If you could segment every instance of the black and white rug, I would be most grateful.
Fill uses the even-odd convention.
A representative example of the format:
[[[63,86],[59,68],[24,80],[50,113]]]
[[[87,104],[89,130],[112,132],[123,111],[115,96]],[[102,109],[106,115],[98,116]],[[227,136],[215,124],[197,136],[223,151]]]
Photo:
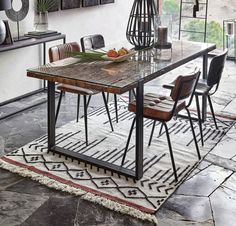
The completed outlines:
[[[164,131],[159,135],[160,124],[156,124],[152,145],[148,147],[148,143],[153,121],[144,119],[144,175],[142,179],[138,181],[111,172],[103,169],[52,153],[47,153],[47,137],[46,135],[5,156],[0,159],[0,166],[6,169],[37,181],[50,187],[60,190],[66,191],[76,195],[81,195],[85,199],[102,205],[113,210],[140,218],[156,222],[155,213],[158,209],[185,179],[199,162],[188,119],[175,118],[167,124],[169,129],[179,180],[178,184],[175,182],[170,159],[168,145]],[[127,104],[121,100],[118,102],[119,112],[119,123],[115,123],[115,112],[112,102],[110,108],[115,132],[111,132],[104,106],[95,110],[88,115],[89,141],[89,145],[85,146],[84,125],[83,118],[79,119],[79,123],[72,122],[62,127],[57,129],[56,142],[58,146],[66,148],[73,152],[81,153],[114,164],[120,165],[131,124],[134,114],[127,111]],[[203,157],[214,147],[231,127],[232,121],[218,117],[218,122],[219,130],[215,129],[214,124],[210,116],[203,126],[204,139],[205,143],[204,147],[199,144],[200,151]],[[124,167],[130,169],[134,169],[134,154],[135,148],[134,144],[135,132],[133,134]],[[200,136],[197,122],[193,123],[198,140],[200,140]]]

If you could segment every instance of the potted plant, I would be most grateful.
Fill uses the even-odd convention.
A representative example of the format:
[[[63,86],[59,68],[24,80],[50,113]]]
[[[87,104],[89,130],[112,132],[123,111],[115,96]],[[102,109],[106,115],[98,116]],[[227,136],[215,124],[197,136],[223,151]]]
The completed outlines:
[[[55,6],[56,2],[56,0],[36,0],[35,5],[35,19],[34,24],[36,33],[37,32],[46,32],[48,29],[48,11]]]

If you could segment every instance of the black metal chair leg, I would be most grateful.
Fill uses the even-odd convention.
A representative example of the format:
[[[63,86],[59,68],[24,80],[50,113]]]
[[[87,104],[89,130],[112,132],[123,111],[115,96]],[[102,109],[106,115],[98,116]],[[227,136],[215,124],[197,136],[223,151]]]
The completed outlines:
[[[111,128],[112,131],[114,131],[111,119],[110,115],[109,110],[106,99],[105,94],[103,91],[102,94],[105,106],[107,113]]]
[[[61,104],[62,97],[63,95],[63,90],[62,92],[61,90],[60,95],[58,102],[56,113],[55,120],[55,124],[56,124],[58,117]]]
[[[204,140],[203,136],[202,123],[200,109],[199,100],[198,95],[195,95],[196,103],[197,112],[198,116],[199,130],[200,130],[201,142],[202,146],[204,146]]]
[[[85,133],[86,145],[88,145],[88,131],[87,116],[87,104],[86,95],[84,95],[84,117],[85,129]]]
[[[133,96],[136,98],[136,93],[134,89],[132,89]]]
[[[153,122],[152,131],[151,132],[149,141],[148,146],[150,146],[152,141],[153,136],[156,124],[156,121]]]
[[[93,95],[89,95],[89,96],[86,107],[87,107],[87,110],[92,96]]]
[[[211,99],[209,95],[208,96],[207,95],[208,99],[211,111],[212,115],[215,125],[216,129],[218,129],[218,128],[215,116],[213,107]]]
[[[109,93],[107,93],[107,97],[106,101],[108,104],[109,100]]]
[[[134,117],[131,127],[128,138],[126,145],[124,154],[122,160],[121,166],[123,166],[126,156],[130,141],[131,137],[135,122],[136,118],[137,117]]]
[[[161,135],[163,127],[163,125],[162,123],[159,131],[159,137]]]
[[[77,101],[77,123],[79,120],[79,116],[80,102],[80,94],[78,94]]]
[[[114,101],[115,107],[116,119],[116,123],[118,123],[118,113],[117,100],[117,96],[118,95],[114,94]]]
[[[129,91],[129,102],[131,102],[136,99],[136,93],[134,89],[133,89]]]
[[[201,159],[201,157],[197,141],[193,125],[190,113],[188,109],[186,108],[185,108],[188,114],[188,116],[190,123],[191,128],[194,140],[197,152],[199,160]]]
[[[162,122],[165,128],[167,138],[169,149],[171,159],[172,165],[173,170],[176,183],[178,180],[178,179],[175,163],[173,154],[170,138],[168,128],[165,122]]]

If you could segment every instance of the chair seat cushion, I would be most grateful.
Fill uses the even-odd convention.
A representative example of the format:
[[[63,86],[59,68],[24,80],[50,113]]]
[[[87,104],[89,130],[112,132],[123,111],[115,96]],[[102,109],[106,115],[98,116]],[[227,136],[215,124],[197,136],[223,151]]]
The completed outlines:
[[[66,92],[69,92],[82,95],[93,95],[99,93],[99,91],[95,90],[94,90],[83,88],[76,86],[65,84],[59,84],[57,87],[58,90]]]
[[[144,95],[144,99],[143,112],[144,117],[163,121],[168,121],[171,119],[172,115],[171,115],[173,107],[175,102],[173,101],[171,97],[167,96],[163,96],[151,93],[148,93]],[[176,113],[185,108],[185,101],[179,101],[177,104],[175,112]],[[134,102],[129,103],[128,109],[132,112],[136,113],[136,101],[132,101]]]

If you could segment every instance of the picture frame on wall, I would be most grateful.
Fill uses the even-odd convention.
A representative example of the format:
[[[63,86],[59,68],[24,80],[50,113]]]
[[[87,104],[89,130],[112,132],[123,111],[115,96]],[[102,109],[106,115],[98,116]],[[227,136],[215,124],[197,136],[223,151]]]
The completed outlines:
[[[114,3],[116,1],[114,0],[100,0],[100,4],[107,4]]]
[[[83,0],[82,2],[82,6],[85,7],[95,6],[100,4],[100,0]]]
[[[80,0],[61,0],[61,10],[65,10],[69,9],[78,8],[80,7]]]

